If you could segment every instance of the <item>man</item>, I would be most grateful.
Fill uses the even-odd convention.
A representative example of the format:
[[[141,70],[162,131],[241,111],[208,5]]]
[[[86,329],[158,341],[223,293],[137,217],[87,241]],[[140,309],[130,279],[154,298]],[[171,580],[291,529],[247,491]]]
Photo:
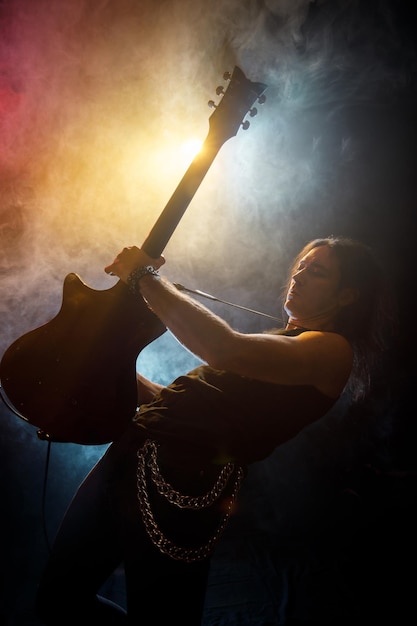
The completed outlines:
[[[283,306],[289,318],[284,329],[258,334],[242,334],[158,274],[165,258],[152,259],[136,246],[125,248],[105,270],[125,281],[136,296],[141,297],[184,346],[206,363],[162,388],[138,374],[139,411],[123,436],[111,446],[80,487],[61,525],[39,589],[38,612],[46,624],[71,623],[77,618],[146,624],[174,622],[195,626],[200,623],[211,554],[228,521],[248,464],[266,458],[272,451],[328,412],[343,392],[350,395],[352,402],[367,395],[374,361],[383,348],[381,329],[383,294],[382,274],[368,247],[342,236],[313,240],[301,250],[290,272]],[[127,615],[97,598],[100,587],[122,561],[126,572]]]

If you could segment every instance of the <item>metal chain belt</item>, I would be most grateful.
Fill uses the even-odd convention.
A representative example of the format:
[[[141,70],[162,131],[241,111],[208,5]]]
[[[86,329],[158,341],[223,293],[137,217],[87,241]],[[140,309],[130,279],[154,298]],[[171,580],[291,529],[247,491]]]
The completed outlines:
[[[179,508],[200,509],[208,507],[218,499],[224,490],[235,468],[234,463],[227,463],[222,469],[212,488],[207,493],[200,496],[189,496],[176,491],[163,477],[159,468],[157,458],[158,444],[151,440],[147,440],[137,453],[138,460],[137,475],[137,495],[145,528],[153,544],[163,553],[174,559],[189,562],[201,560],[209,556],[227,524],[244,475],[242,467],[237,466],[232,492],[227,501],[227,506],[216,530],[207,543],[196,548],[187,548],[176,545],[167,538],[159,528],[153,514],[149,499],[147,487],[146,466],[150,471],[150,476],[160,495]]]

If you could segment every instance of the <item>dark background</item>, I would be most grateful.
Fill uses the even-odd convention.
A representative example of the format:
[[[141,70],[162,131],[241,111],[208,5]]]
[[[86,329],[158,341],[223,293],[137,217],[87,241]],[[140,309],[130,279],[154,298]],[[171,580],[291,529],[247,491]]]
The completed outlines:
[[[110,286],[101,269],[123,245],[141,242],[186,168],[174,147],[190,132],[200,136],[209,115],[200,105],[212,95],[221,73],[237,64],[253,79],[268,83],[267,101],[249,129],[224,146],[166,251],[166,274],[174,280],[235,303],[280,316],[277,300],[290,259],[308,239],[333,233],[356,237],[373,246],[383,261],[399,301],[400,334],[387,376],[362,411],[347,415],[342,406],[252,468],[238,510],[214,557],[203,626],[310,624],[407,623],[416,615],[413,600],[415,585],[415,392],[414,335],[416,164],[416,21],[412,3],[387,1],[257,2],[87,2],[4,0],[0,3],[0,128],[2,139],[0,220],[1,350],[21,335],[51,318],[59,307],[64,275],[75,270],[97,289]],[[0,619],[6,626],[35,624],[32,607],[38,576],[47,557],[48,546],[75,488],[107,447],[47,443],[38,439],[35,429],[2,404],[0,437],[2,524]],[[139,355],[138,368],[164,384],[194,365],[195,359],[166,334]],[[270,323],[217,302],[209,304],[239,329],[259,331]],[[122,571],[117,573],[105,593],[123,601]]]

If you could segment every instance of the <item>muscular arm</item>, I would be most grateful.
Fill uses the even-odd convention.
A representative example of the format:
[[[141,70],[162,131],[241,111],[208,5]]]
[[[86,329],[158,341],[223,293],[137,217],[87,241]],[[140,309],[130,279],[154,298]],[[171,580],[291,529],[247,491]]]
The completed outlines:
[[[141,292],[155,313],[174,334],[189,350],[213,367],[234,372],[241,375],[270,382],[289,385],[312,384],[328,395],[336,397],[342,390],[349,375],[352,363],[352,351],[347,341],[341,336],[335,333],[316,331],[308,331],[296,337],[267,334],[246,334],[235,331],[228,324],[205,307],[182,293],[178,293],[175,287],[163,278],[158,279],[152,276],[146,276],[141,281]]]
[[[343,389],[349,375],[352,363],[352,351],[347,341],[341,336],[335,333],[316,331],[309,331],[295,337],[266,334],[245,334],[235,331],[222,319],[204,306],[178,290],[166,278],[147,275],[140,280],[140,290],[152,310],[171,331],[190,351],[213,367],[257,379],[280,384],[293,385],[310,384],[332,397],[337,397]],[[138,248],[124,250],[117,258],[117,262],[105,269],[113,272],[125,280],[132,269],[138,265],[161,265],[163,260],[158,263],[148,257]]]

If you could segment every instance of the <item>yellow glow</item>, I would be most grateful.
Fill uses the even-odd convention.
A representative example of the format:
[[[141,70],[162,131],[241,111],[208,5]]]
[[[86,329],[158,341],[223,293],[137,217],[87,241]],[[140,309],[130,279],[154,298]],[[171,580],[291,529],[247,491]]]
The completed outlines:
[[[182,155],[186,158],[193,159],[198,153],[201,149],[203,145],[202,141],[196,138],[192,138],[184,142],[180,147]]]

